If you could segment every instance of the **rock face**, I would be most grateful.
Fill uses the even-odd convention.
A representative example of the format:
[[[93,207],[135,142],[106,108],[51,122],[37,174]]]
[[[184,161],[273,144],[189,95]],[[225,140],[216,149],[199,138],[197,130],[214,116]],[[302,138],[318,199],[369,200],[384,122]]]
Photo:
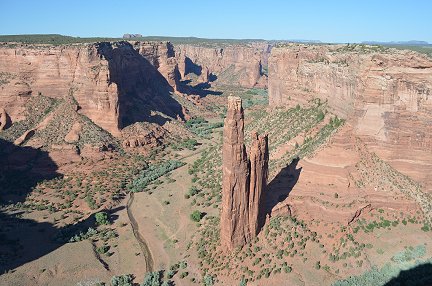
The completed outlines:
[[[0,131],[1,131],[9,127],[10,121],[9,117],[4,108],[0,108]]]
[[[432,59],[412,51],[379,48],[360,45],[334,45],[328,46],[300,45],[296,44],[278,48],[273,48],[269,60],[269,106],[294,106],[298,103],[304,103],[315,97],[328,102],[329,108],[339,116],[345,118],[352,127],[354,135],[362,139],[370,149],[399,171],[426,185],[428,190],[432,190],[432,123]]]
[[[223,247],[230,250],[238,246],[242,246],[250,241],[256,235],[259,230],[260,209],[263,191],[266,185],[268,165],[268,149],[267,136],[260,136],[254,134],[251,150],[251,163],[247,157],[246,148],[244,144],[244,116],[241,99],[238,97],[230,97],[228,99],[228,109],[224,127],[223,148],[223,174],[222,197],[221,230],[221,242]]]
[[[269,159],[268,142],[268,137],[260,135],[254,132],[252,135],[252,144],[250,152],[250,176],[249,199],[249,228],[252,235],[254,236],[258,234],[265,218],[262,212],[262,207],[260,208],[263,196],[263,192],[266,188],[268,176],[268,163]]]
[[[249,167],[246,150],[244,143],[244,115],[241,103],[241,99],[236,97],[228,97],[228,109],[226,118],[224,122],[223,149],[223,174],[222,197],[221,230],[221,244],[229,249],[243,245],[251,239],[251,235],[249,229],[249,215],[248,211],[249,207],[248,203],[249,199]]]
[[[220,84],[231,85],[238,85],[249,88],[256,87],[267,87],[267,77],[264,73],[263,66],[266,66],[270,48],[269,44],[264,43],[252,45],[231,45],[223,47],[209,47],[194,45],[188,45],[184,44],[176,45],[175,49],[180,75],[183,79],[189,74],[196,74],[201,80],[206,79]]]
[[[73,143],[77,142],[80,138],[80,134],[82,130],[82,126],[79,122],[75,122],[72,126],[71,130],[70,130],[66,136],[65,135],[64,141],[68,143]]]
[[[156,68],[163,76],[174,90],[177,90],[179,79],[180,81],[180,75],[177,64],[177,59],[175,56],[174,46],[169,42],[162,42],[158,43],[150,42],[134,42],[133,45],[136,50]]]
[[[150,110],[159,111],[174,117],[183,117],[181,106],[168,95],[175,89],[176,66],[173,48],[170,44],[161,42],[118,42],[114,43],[102,42],[103,43],[69,45],[65,46],[31,45],[20,44],[16,45],[0,44],[0,77],[2,83],[0,87],[0,105],[7,110],[12,122],[23,119],[23,109],[29,97],[40,93],[53,98],[63,98],[72,94],[80,108],[79,112],[85,115],[98,125],[115,135],[119,135],[119,130],[125,126],[134,122],[147,120],[151,121]]]

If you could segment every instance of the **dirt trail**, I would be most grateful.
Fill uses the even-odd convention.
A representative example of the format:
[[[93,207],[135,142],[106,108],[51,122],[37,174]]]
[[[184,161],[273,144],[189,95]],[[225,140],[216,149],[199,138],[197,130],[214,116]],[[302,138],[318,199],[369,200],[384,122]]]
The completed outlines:
[[[134,217],[132,213],[131,208],[134,198],[134,193],[130,192],[129,197],[127,204],[127,212],[133,231],[133,233],[140,246],[141,249],[146,263],[146,271],[148,272],[152,272],[154,268],[154,263],[152,255],[150,250],[145,240],[141,234],[140,234],[137,222]]]
[[[135,238],[139,244],[145,260],[146,266],[146,271],[150,272],[154,271],[155,265],[155,261],[149,246],[149,241],[145,239],[143,235],[139,231],[139,225],[138,221],[134,218],[132,206],[134,202],[134,193],[129,193],[129,197],[126,205],[127,213]],[[181,220],[180,224],[175,233],[170,233],[169,228],[162,221],[155,217],[154,220],[160,226],[161,226],[168,235],[169,238],[175,237],[176,235],[186,227],[186,223]],[[176,159],[184,162],[189,163],[195,161],[194,157],[198,156],[207,148],[200,148],[186,155],[182,156]],[[172,172],[174,178],[179,177],[178,171],[187,175],[187,165],[177,169]],[[206,140],[206,144],[202,145],[207,146],[208,142],[212,142],[216,139],[212,138],[210,140]],[[139,201],[137,196],[137,202]],[[186,190],[183,191],[186,192]]]

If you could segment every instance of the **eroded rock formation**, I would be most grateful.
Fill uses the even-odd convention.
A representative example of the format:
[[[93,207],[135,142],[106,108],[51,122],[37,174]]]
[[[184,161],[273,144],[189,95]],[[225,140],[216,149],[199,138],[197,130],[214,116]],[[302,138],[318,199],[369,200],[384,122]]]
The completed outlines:
[[[322,102],[327,101],[330,109],[339,116],[345,118],[352,127],[353,134],[363,140],[370,149],[399,171],[426,185],[428,189],[432,189],[432,127],[430,123],[432,111],[432,60],[424,55],[412,51],[381,48],[361,45],[305,45],[293,44],[285,47],[273,48],[269,60],[269,106],[294,106],[299,103],[304,103],[318,96]]]
[[[63,98],[72,94],[79,107],[79,112],[87,116],[95,123],[114,135],[120,135],[120,129],[137,121],[151,121],[150,110],[162,112],[174,118],[178,116],[183,117],[181,105],[168,95],[175,90],[177,69],[176,61],[172,45],[165,42],[104,42],[100,43],[68,45],[64,46],[34,45],[18,44],[14,45],[0,44],[0,76],[2,80],[0,91],[0,105],[6,109],[13,122],[23,119],[24,107],[30,96],[35,96],[40,93],[46,96],[54,98]]]
[[[260,220],[263,191],[266,185],[268,166],[268,149],[267,136],[259,136],[254,132],[250,154],[251,162],[248,159],[246,149],[244,142],[244,113],[242,107],[241,98],[229,96],[228,99],[228,109],[224,127],[223,148],[223,174],[222,197],[221,230],[221,242],[224,248],[229,249],[246,244],[257,234]]]
[[[70,130],[66,136],[65,135],[64,141],[68,143],[74,143],[80,140],[80,134],[82,130],[82,126],[79,122],[75,122],[72,126],[71,130]]]
[[[211,81],[215,80],[218,84],[233,85],[238,85],[249,88],[256,87],[267,87],[267,75],[264,74],[263,67],[267,65],[267,60],[270,49],[270,45],[266,43],[252,43],[248,45],[232,45],[217,47],[213,47],[194,45],[176,45],[175,49],[180,75],[183,78],[191,73],[199,76],[201,80],[206,78]]]
[[[5,129],[9,127],[10,121],[9,117],[4,108],[0,108],[0,131],[1,131]]]
[[[263,223],[264,217],[263,211],[261,205],[264,190],[267,184],[269,155],[268,148],[268,136],[258,135],[255,131],[252,135],[252,144],[250,152],[250,176],[249,199],[249,227],[250,231],[253,236],[257,235]]]

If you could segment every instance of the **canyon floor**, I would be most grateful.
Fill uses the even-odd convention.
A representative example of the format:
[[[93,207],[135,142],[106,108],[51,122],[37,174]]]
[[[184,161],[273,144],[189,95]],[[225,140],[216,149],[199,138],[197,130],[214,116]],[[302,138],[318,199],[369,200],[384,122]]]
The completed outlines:
[[[121,131],[127,140],[123,142],[98,126],[81,112],[71,97],[53,98],[40,94],[32,96],[16,113],[25,116],[0,133],[0,155],[2,159],[0,179],[0,285],[139,285],[152,277],[160,285],[401,285],[407,281],[421,285],[422,281],[430,281],[432,270],[432,190],[398,170],[375,152],[363,138],[356,135],[352,121],[338,117],[328,101],[312,96],[291,106],[269,106],[268,89],[240,87],[234,68],[229,68],[218,76],[225,84],[214,83],[202,86],[202,79],[194,75],[183,83],[189,93],[171,92],[165,95],[188,111],[188,117],[183,119],[153,112],[150,118],[158,118],[160,122],[135,122]],[[231,252],[221,247],[219,234],[221,205],[223,121],[229,94],[241,97],[245,111],[245,145],[249,149],[253,132],[268,134],[269,150],[269,182],[264,194],[265,224],[256,238],[250,243]],[[77,148],[66,144],[68,138],[75,142]],[[260,74],[258,84],[266,77]],[[103,122],[103,116],[96,118]]]

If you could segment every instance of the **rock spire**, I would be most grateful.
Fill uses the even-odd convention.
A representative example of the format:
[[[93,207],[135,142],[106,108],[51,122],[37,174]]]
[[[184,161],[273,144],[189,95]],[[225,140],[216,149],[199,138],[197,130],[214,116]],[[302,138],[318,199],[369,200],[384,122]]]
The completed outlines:
[[[222,197],[221,230],[221,242],[223,247],[230,250],[238,246],[242,246],[247,243],[258,234],[261,225],[262,217],[262,197],[263,191],[267,183],[268,165],[268,141],[267,136],[261,136],[256,133],[252,133],[252,141],[249,161],[244,143],[244,115],[241,98],[232,96],[228,96],[228,109],[226,118],[224,124],[223,147],[223,174]]]

